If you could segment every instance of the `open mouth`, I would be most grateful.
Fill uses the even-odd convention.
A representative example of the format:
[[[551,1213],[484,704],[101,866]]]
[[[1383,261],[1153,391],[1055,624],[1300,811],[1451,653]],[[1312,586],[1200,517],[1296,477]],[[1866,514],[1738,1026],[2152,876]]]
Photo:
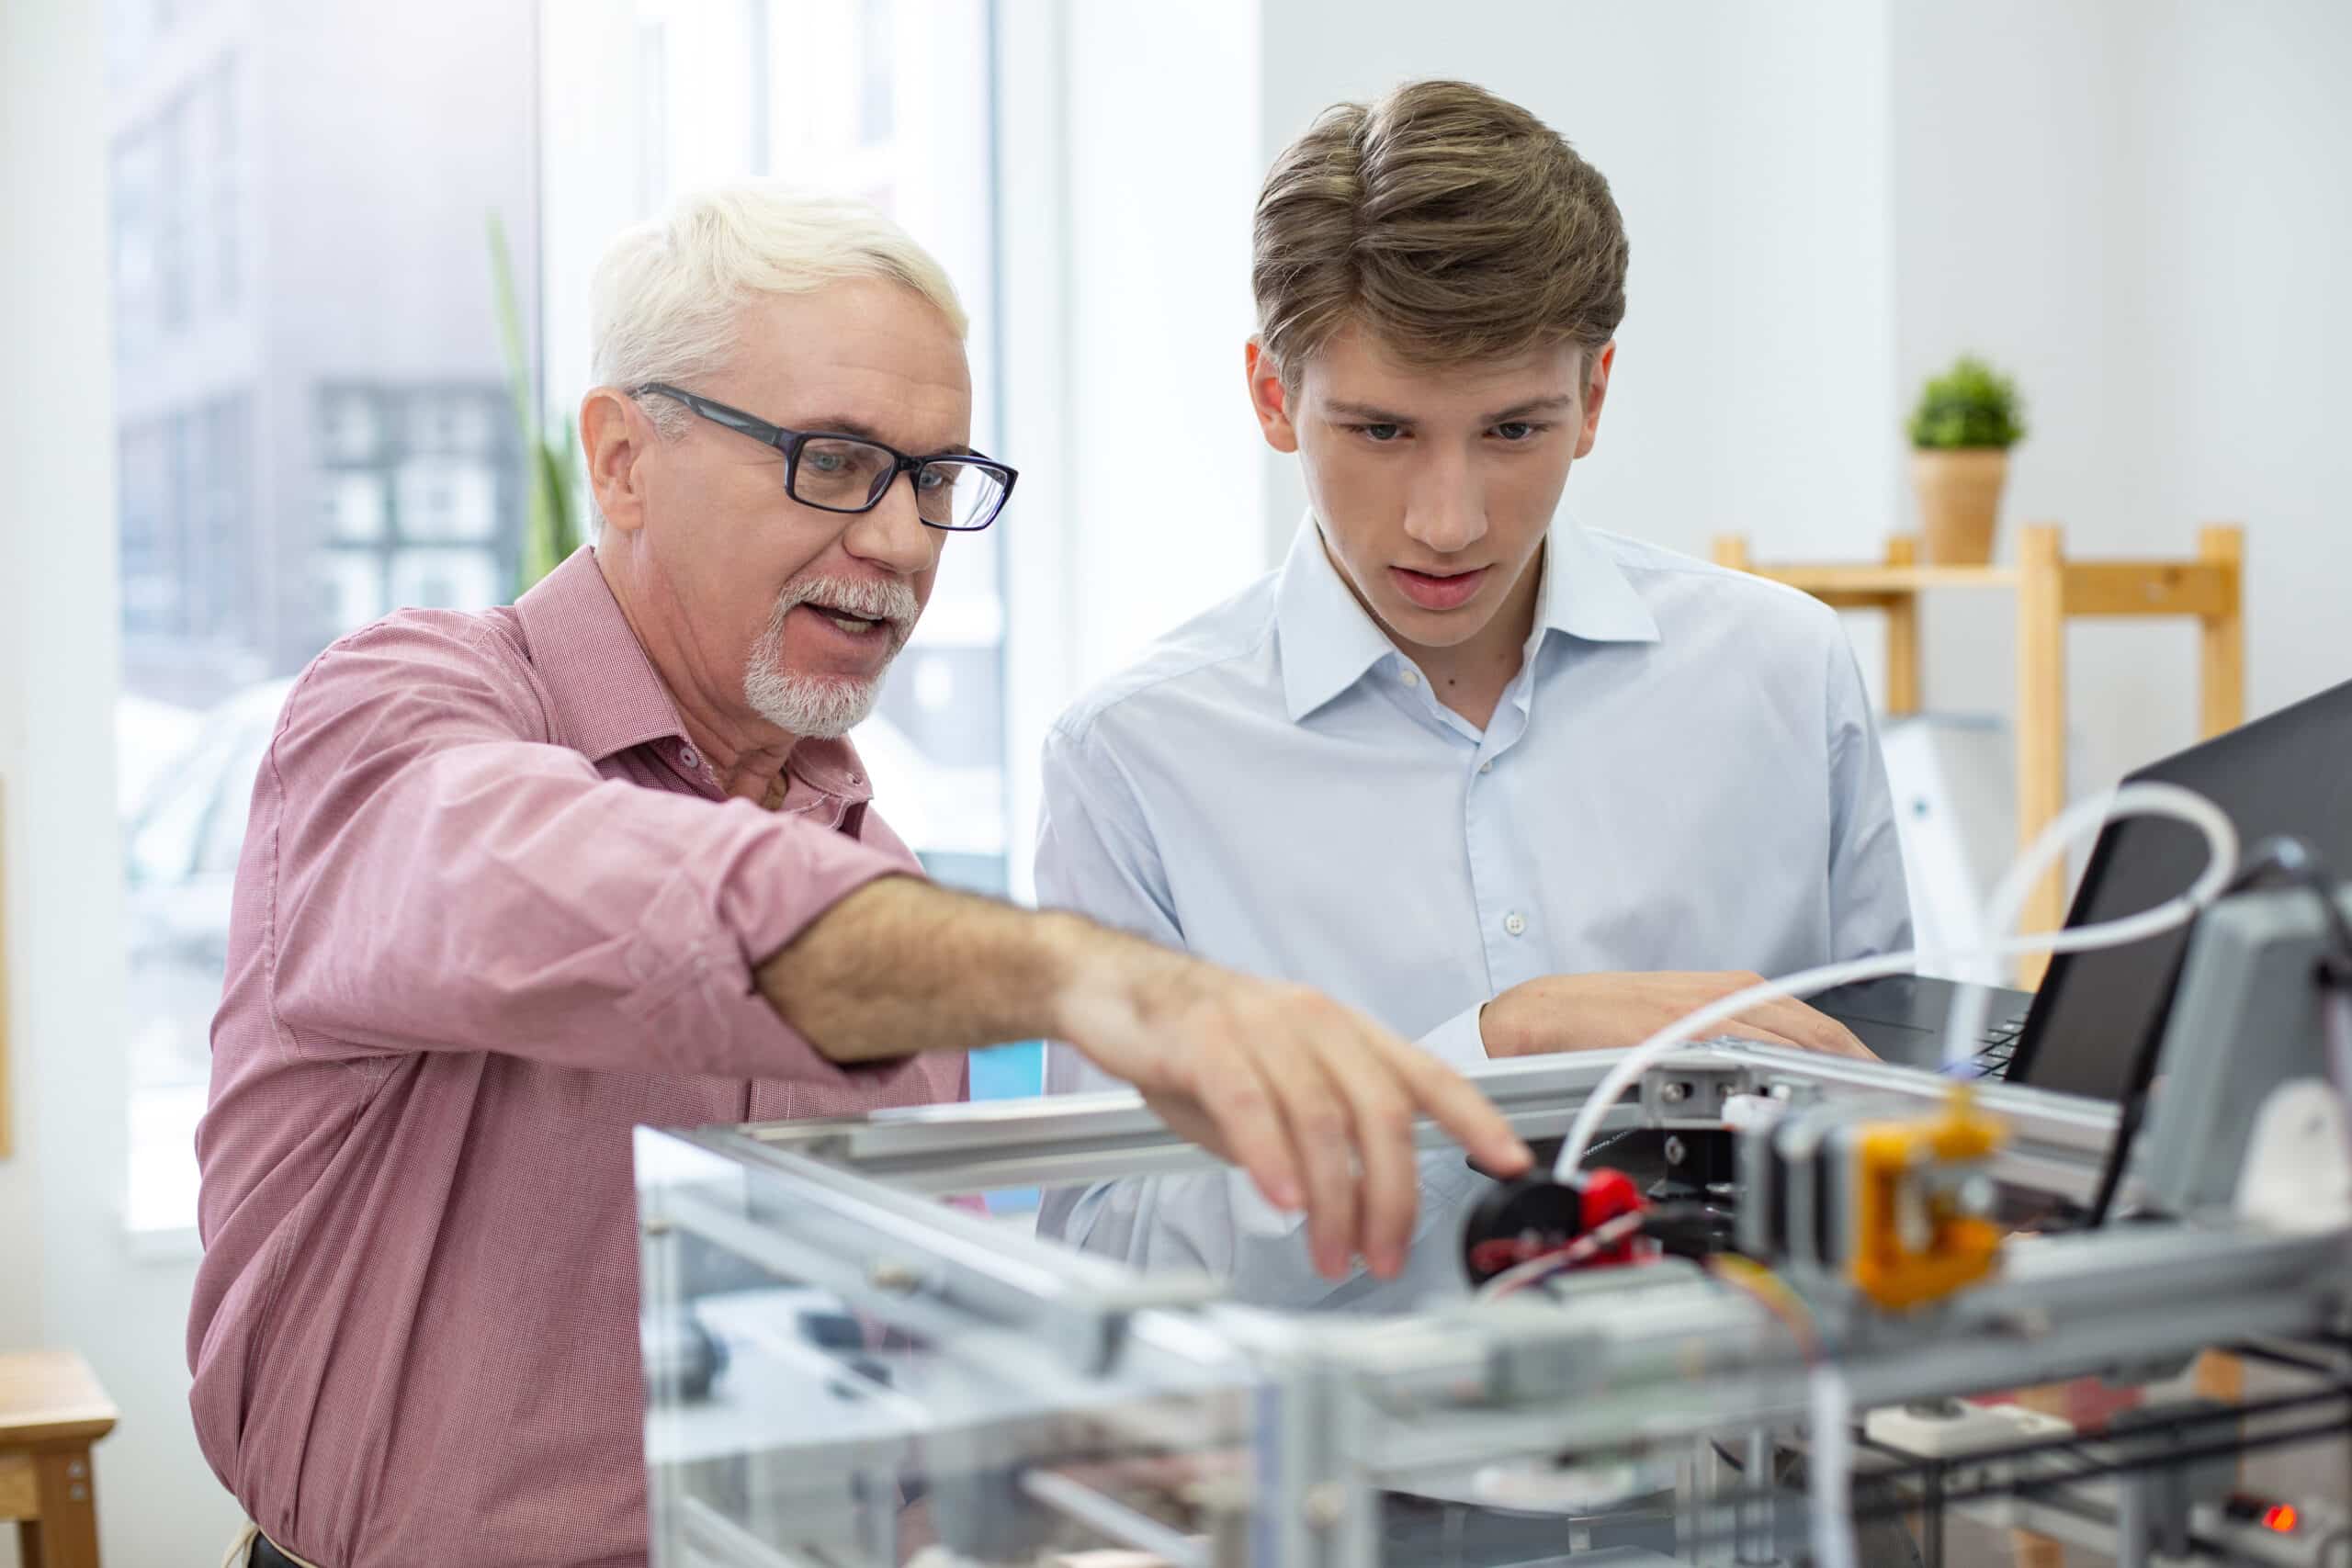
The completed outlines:
[[[862,616],[849,612],[811,604],[809,608],[844,632],[859,636],[868,635],[888,629],[889,623],[885,620]]]
[[[1468,602],[1477,592],[1490,568],[1483,567],[1451,574],[1431,573],[1398,567],[1390,567],[1391,577],[1406,598],[1423,609],[1440,611],[1454,609]]]
[[[831,642],[834,658],[848,660],[850,665],[865,670],[875,669],[893,656],[903,637],[898,623],[887,615],[872,616],[808,600],[791,608],[792,618],[803,620],[810,631]]]

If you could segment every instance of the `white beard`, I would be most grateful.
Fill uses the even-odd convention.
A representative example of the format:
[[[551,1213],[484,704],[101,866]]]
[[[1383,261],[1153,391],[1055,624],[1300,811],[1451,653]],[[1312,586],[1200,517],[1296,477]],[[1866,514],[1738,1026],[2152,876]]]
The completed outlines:
[[[751,707],[763,717],[793,736],[814,739],[842,737],[868,716],[879,696],[880,680],[807,676],[785,672],[769,664],[748,672],[743,693]],[[755,649],[754,657],[775,658],[778,650]]]
[[[839,738],[869,716],[881,690],[882,674],[867,679],[802,674],[785,669],[783,641],[786,615],[804,602],[890,622],[886,628],[868,635],[890,637],[892,659],[907,638],[920,607],[904,583],[848,582],[816,579],[792,584],[780,598],[767,626],[749,654],[743,690],[747,704],[763,717],[793,736],[814,739]]]

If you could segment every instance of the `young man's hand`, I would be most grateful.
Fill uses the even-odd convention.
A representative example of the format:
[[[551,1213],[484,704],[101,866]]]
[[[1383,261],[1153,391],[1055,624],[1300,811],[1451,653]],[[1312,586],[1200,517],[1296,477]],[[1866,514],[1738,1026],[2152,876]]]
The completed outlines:
[[[1058,1034],[1104,1069],[1131,1083],[1174,1130],[1243,1167],[1270,1202],[1283,1209],[1306,1208],[1314,1266],[1328,1278],[1341,1278],[1357,1253],[1383,1278],[1398,1272],[1409,1248],[1419,1187],[1412,1125],[1418,1113],[1430,1114],[1487,1170],[1515,1176],[1531,1163],[1529,1152],[1486,1099],[1451,1069],[1352,1010],[1310,989],[1248,978],[1160,948],[1089,928],[1090,961],[1077,965],[1058,1005]]]
[[[1517,986],[1488,1003],[1480,1016],[1480,1032],[1489,1056],[1495,1058],[1569,1051],[1630,1047],[1702,1007],[1760,982],[1760,976],[1745,973],[1604,973],[1544,976]],[[1705,1032],[1866,1059],[1876,1058],[1845,1026],[1797,1000],[1781,998],[1761,1004]]]

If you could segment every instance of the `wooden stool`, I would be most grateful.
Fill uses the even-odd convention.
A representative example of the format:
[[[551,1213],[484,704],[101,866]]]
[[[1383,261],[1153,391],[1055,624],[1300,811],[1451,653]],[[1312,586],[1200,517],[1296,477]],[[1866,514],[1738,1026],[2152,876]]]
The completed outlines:
[[[97,1568],[99,1562],[91,1445],[113,1429],[118,1413],[81,1357],[68,1350],[0,1354],[0,1521],[17,1520],[23,1568]]]

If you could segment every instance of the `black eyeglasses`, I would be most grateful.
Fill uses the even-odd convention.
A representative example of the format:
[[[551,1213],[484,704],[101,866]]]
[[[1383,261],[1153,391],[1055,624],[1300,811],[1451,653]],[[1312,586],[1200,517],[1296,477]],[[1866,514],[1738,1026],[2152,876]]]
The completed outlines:
[[[911,473],[919,520],[927,525],[948,531],[977,531],[988,527],[1001,511],[1018,476],[1012,468],[978,455],[908,456],[884,444],[855,435],[784,429],[743,412],[665,384],[649,383],[631,389],[631,396],[659,395],[677,400],[697,415],[775,448],[785,459],[786,494],[799,503],[835,513],[861,513],[877,506],[900,473]]]

